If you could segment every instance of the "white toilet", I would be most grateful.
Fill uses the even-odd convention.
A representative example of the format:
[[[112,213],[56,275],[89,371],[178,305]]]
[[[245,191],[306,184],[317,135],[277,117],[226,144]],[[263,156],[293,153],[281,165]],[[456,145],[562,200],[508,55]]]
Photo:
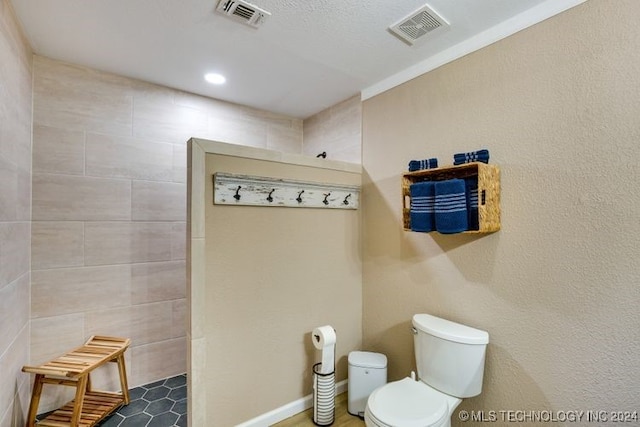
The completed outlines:
[[[366,425],[370,427],[450,427],[452,414],[463,398],[475,396],[481,393],[482,388],[486,349],[489,339],[487,332],[425,314],[415,314],[412,319],[414,338],[415,354],[419,380],[408,377],[385,385],[372,392],[368,399],[364,417]]]

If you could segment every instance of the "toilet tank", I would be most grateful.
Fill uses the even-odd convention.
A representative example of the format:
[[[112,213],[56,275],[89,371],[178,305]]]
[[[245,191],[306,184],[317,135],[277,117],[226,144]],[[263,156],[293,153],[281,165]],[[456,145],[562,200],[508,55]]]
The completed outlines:
[[[487,332],[467,326],[426,314],[415,314],[412,319],[416,362],[420,380],[432,387],[446,394],[460,398],[465,398],[475,396],[481,393],[482,388],[486,348],[490,337]]]

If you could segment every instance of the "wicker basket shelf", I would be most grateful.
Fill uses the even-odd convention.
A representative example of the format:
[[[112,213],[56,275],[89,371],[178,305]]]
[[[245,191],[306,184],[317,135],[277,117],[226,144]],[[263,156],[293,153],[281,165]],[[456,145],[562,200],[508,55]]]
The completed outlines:
[[[490,233],[500,230],[500,171],[497,166],[478,162],[459,165],[436,168],[404,173],[402,179],[403,215],[403,225],[405,230],[411,231],[410,220],[410,187],[412,183],[427,181],[438,181],[459,178],[478,177],[478,203],[479,229],[466,231],[463,233]]]

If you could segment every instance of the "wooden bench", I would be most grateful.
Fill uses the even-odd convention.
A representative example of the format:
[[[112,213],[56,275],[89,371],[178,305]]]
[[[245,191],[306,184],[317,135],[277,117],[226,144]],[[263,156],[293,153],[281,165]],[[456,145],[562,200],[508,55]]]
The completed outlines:
[[[92,336],[85,344],[55,359],[38,366],[24,366],[21,371],[36,374],[27,419],[26,427],[90,427],[95,425],[119,407],[129,403],[129,395],[126,374],[124,354],[130,343],[130,339],[102,336]],[[47,416],[36,424],[36,417],[42,389],[44,384],[70,386],[76,388],[75,397],[72,401]],[[108,362],[117,362],[122,392],[118,393],[92,390],[90,376],[91,371]]]

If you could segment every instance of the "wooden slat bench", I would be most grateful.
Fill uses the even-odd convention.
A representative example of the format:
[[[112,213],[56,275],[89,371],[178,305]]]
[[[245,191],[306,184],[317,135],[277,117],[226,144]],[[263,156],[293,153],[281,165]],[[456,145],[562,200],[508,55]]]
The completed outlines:
[[[43,385],[48,384],[76,387],[75,398],[36,424],[41,427],[90,427],[95,425],[119,407],[129,403],[129,397],[124,356],[124,352],[130,344],[130,340],[125,338],[101,336],[92,336],[84,345],[39,366],[24,366],[21,371],[36,374],[26,423],[27,427],[34,427]],[[92,390],[90,376],[91,371],[108,362],[117,362],[122,392],[118,393]]]

